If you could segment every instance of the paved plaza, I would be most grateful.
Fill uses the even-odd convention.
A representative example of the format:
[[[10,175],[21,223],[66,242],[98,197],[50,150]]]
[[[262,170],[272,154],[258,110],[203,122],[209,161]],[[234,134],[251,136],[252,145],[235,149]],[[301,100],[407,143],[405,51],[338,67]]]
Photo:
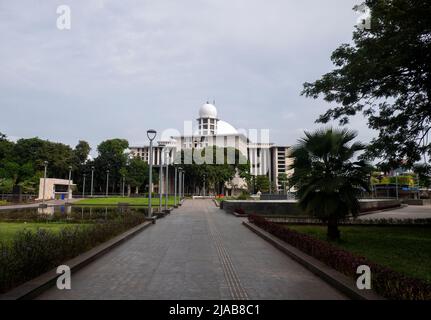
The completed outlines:
[[[345,297],[322,280],[246,228],[241,224],[242,220],[217,208],[210,200],[187,200],[181,207],[152,226],[72,275],[72,290],[61,291],[53,287],[41,295],[39,299],[224,299],[345,299]]]
[[[391,210],[386,210],[381,212],[364,215],[359,218],[361,219],[392,219],[422,219],[431,218],[431,206],[425,205],[427,206],[418,206],[408,205],[410,206],[405,206]]]

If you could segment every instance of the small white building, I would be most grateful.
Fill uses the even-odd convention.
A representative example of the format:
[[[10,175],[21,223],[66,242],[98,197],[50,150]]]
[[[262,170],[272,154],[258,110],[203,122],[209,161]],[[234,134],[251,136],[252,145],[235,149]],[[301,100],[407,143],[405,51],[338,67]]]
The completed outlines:
[[[76,185],[72,183],[74,182],[66,179],[45,178],[40,178],[39,190],[39,194],[37,200],[44,200],[42,199],[48,200],[61,199],[65,200],[68,199],[72,199],[73,193],[72,191]],[[45,195],[43,194],[45,189]]]

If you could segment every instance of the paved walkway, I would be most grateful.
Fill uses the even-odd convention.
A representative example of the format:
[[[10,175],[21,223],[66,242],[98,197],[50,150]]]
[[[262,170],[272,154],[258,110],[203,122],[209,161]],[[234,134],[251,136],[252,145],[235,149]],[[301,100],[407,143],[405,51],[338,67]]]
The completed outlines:
[[[72,289],[67,292],[52,288],[41,295],[39,299],[224,299],[346,299],[343,295],[240,224],[242,220],[219,209],[209,200],[188,200],[178,209],[149,228],[82,269],[72,276]]]
[[[418,219],[431,218],[431,206],[416,206],[410,205],[405,207],[404,207],[386,211],[364,215],[359,217],[362,219],[391,219],[389,218],[396,219]]]

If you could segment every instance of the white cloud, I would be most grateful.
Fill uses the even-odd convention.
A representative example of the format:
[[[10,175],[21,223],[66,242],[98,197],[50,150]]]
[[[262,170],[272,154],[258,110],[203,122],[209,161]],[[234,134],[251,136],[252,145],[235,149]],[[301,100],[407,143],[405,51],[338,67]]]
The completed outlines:
[[[349,41],[357,16],[351,9],[357,0],[302,1],[286,0],[263,1],[256,0],[219,1],[215,0],[191,1],[161,0],[89,1],[83,0],[65,1],[0,1],[0,39],[2,46],[0,53],[0,131],[16,136],[39,136],[75,144],[78,138],[85,139],[96,145],[101,139],[117,136],[140,142],[147,128],[154,127],[160,130],[173,127],[181,131],[183,119],[194,119],[201,103],[208,99],[216,99],[220,115],[236,127],[253,128],[271,128],[271,139],[278,144],[295,142],[298,137],[291,129],[299,127],[315,128],[314,120],[330,106],[323,102],[299,97],[303,82],[315,80],[331,68],[329,55],[340,43]],[[72,11],[72,28],[69,32],[56,30],[56,7],[61,4],[69,4]],[[355,123],[365,133],[363,121]]]

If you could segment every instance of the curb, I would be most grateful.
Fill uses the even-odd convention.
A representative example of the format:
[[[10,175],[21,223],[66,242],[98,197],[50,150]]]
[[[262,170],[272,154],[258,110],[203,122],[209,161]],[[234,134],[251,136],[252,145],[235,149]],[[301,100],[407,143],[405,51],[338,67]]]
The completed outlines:
[[[284,253],[319,277],[330,285],[344,294],[348,297],[354,300],[387,300],[371,290],[359,290],[356,286],[354,280],[339,272],[329,267],[320,261],[304,253],[298,249],[279,239],[262,229],[248,222],[242,221],[243,225]]]
[[[407,207],[409,206],[405,204],[401,204],[400,206],[386,208],[378,210],[372,211],[366,211],[359,213],[357,217],[369,215],[379,213],[385,212],[389,211],[402,209]]]
[[[244,217],[248,217],[250,215],[246,214],[239,214],[234,211],[230,212],[232,214],[236,217],[240,218]]]
[[[147,228],[151,225],[155,223],[155,221],[149,221],[141,224],[85,252],[63,263],[63,265],[66,265],[70,267],[72,273],[77,271],[121,244],[134,236],[141,231]],[[0,296],[0,300],[29,300],[38,296],[51,287],[55,285],[58,276],[61,276],[56,273],[57,268],[55,268],[33,279],[28,281],[9,291],[1,295]]]

